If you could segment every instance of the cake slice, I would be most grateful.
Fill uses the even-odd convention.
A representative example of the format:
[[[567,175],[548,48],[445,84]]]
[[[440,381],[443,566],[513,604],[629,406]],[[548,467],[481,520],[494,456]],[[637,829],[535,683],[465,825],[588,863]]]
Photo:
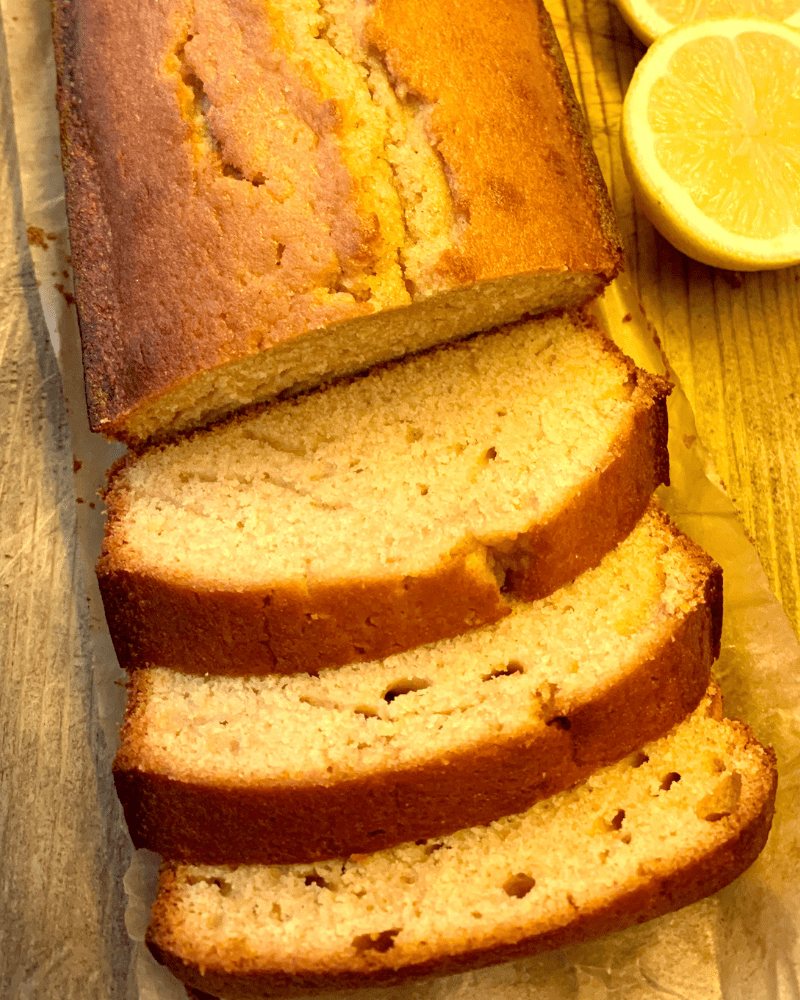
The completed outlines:
[[[281,996],[391,983],[408,977],[453,973],[554,948],[637,923],[700,899],[731,881],[753,861],[766,841],[773,811],[776,775],[773,753],[760,747],[744,724],[710,717],[711,695],[694,714],[666,736],[619,763],[596,772],[581,785],[539,803],[526,812],[451,835],[372,854],[294,866],[205,866],[170,863],[163,865],[147,941],[155,957],[192,988],[233,1000]]]
[[[510,612],[510,597],[531,600],[546,595],[595,564],[629,532],[645,510],[655,486],[667,479],[666,381],[637,370],[586,318],[565,315],[508,326],[240,416],[209,430],[126,457],[110,476],[107,529],[98,574],[110,631],[121,663],[128,668],[154,664],[200,674],[316,673],[327,667],[374,660],[498,620]]]
[[[128,709],[114,769],[117,788],[135,845],[171,858],[216,863],[287,863],[360,853],[446,833],[523,810],[537,800],[556,793],[667,731],[694,709],[707,688],[712,657],[718,653],[721,619],[721,572],[654,504],[629,536],[596,567],[550,597],[530,604],[514,602],[511,613],[495,625],[379,661],[324,671],[317,677],[194,677],[161,668],[136,670],[130,682]]]
[[[550,19],[539,0],[442,0],[411,5],[405,0],[321,4],[315,0],[177,0],[168,4],[117,0],[110,15],[107,0],[55,0],[53,21],[65,179],[89,410],[93,429],[135,444],[199,424],[249,403],[534,313],[582,304],[600,292],[622,266],[621,238]]]

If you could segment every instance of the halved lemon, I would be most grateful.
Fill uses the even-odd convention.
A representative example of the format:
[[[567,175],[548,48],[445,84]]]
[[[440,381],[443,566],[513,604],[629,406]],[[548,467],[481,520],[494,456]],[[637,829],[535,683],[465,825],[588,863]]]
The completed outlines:
[[[663,34],[679,25],[703,19],[723,17],[756,16],[800,27],[800,0],[616,0],[617,7],[630,28],[644,44],[648,45]]]
[[[621,141],[624,167],[635,196],[648,218],[665,238],[688,256],[712,266],[740,270],[759,270],[800,264],[800,30],[764,19],[744,17],[702,21],[678,27],[657,40],[638,64],[623,104]]]

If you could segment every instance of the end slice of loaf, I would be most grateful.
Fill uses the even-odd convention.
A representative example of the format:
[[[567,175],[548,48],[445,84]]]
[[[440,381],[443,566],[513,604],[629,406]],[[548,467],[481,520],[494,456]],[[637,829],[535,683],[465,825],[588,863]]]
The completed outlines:
[[[124,667],[158,664],[189,672],[238,674],[307,672],[384,657],[500,619],[510,611],[509,598],[535,599],[552,592],[594,564],[630,532],[667,473],[666,381],[639,371],[586,318],[564,315],[505,327],[258,410],[186,439],[126,457],[109,478],[107,531],[98,573],[111,635]]]
[[[446,0],[413,6],[397,0],[321,5],[313,0],[248,3],[202,0],[178,7],[119,0],[110,19],[105,0],[55,0],[53,21],[65,177],[90,416],[93,428],[132,443],[200,424],[246,404],[537,312],[580,305],[599,293],[621,268],[622,246],[613,211],[550,19],[539,0]]]
[[[744,724],[710,717],[711,695],[687,721],[622,762],[596,772],[581,785],[537,804],[525,813],[431,841],[406,844],[392,850],[310,865],[272,867],[163,865],[147,941],[155,956],[191,987],[235,1000],[383,984],[414,976],[452,973],[558,947],[664,914],[712,893],[740,874],[755,858],[768,838],[776,781],[774,753],[761,747]]]
[[[717,655],[721,621],[721,572],[704,553],[674,528],[654,503],[632,533],[596,567],[548,598],[529,604],[515,602],[507,618],[474,632],[374,662],[324,671],[317,677],[193,677],[163,668],[137,670],[131,680],[128,709],[114,769],[117,786],[134,842],[170,858],[215,863],[288,863],[367,852],[489,821],[518,811],[571,785],[670,729],[696,707],[707,687],[712,657]]]

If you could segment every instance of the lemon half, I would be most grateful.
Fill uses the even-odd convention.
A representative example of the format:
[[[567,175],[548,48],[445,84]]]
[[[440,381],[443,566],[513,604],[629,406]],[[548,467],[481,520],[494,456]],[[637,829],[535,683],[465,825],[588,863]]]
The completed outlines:
[[[654,43],[638,65],[623,103],[621,140],[624,167],[635,196],[648,218],[665,238],[688,256],[712,266],[741,270],[780,268],[800,262],[800,30],[761,18],[739,17],[699,21],[673,29]]]

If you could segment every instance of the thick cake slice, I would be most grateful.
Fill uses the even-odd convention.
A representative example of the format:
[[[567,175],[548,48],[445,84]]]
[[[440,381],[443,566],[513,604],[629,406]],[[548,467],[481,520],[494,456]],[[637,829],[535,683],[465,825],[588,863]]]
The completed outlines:
[[[699,710],[664,738],[522,814],[431,841],[405,844],[392,850],[313,864],[273,867],[164,865],[147,941],[154,955],[192,988],[237,1000],[382,984],[414,976],[452,973],[565,945],[657,916],[710,894],[740,874],[754,860],[766,841],[773,809],[776,775],[773,754],[758,745],[745,725],[708,717],[709,698]]]
[[[546,595],[595,564],[634,528],[656,486],[667,479],[666,381],[639,371],[594,327],[581,317],[559,316],[509,326],[232,419],[223,425],[124,459],[109,479],[107,532],[98,571],[111,636],[125,668],[153,664],[201,674],[315,673],[326,667],[384,657],[497,620],[509,612],[511,596],[529,600]]]
[[[628,538],[596,568],[548,598],[530,604],[514,603],[510,614],[495,625],[380,661],[322,672],[319,677],[194,677],[161,668],[137,671],[131,679],[128,710],[114,775],[135,844],[174,859],[222,863],[282,863],[350,855],[449,832],[516,812],[571,785],[668,730],[695,708],[707,687],[712,657],[717,654],[721,620],[721,571],[653,505]]]
[[[65,176],[89,407],[93,428],[132,443],[197,425],[241,405],[517,319],[524,314],[580,305],[599,293],[621,267],[621,242],[606,191],[549,17],[539,0],[346,0],[171,0],[163,3],[117,0],[55,0],[53,21]]]

